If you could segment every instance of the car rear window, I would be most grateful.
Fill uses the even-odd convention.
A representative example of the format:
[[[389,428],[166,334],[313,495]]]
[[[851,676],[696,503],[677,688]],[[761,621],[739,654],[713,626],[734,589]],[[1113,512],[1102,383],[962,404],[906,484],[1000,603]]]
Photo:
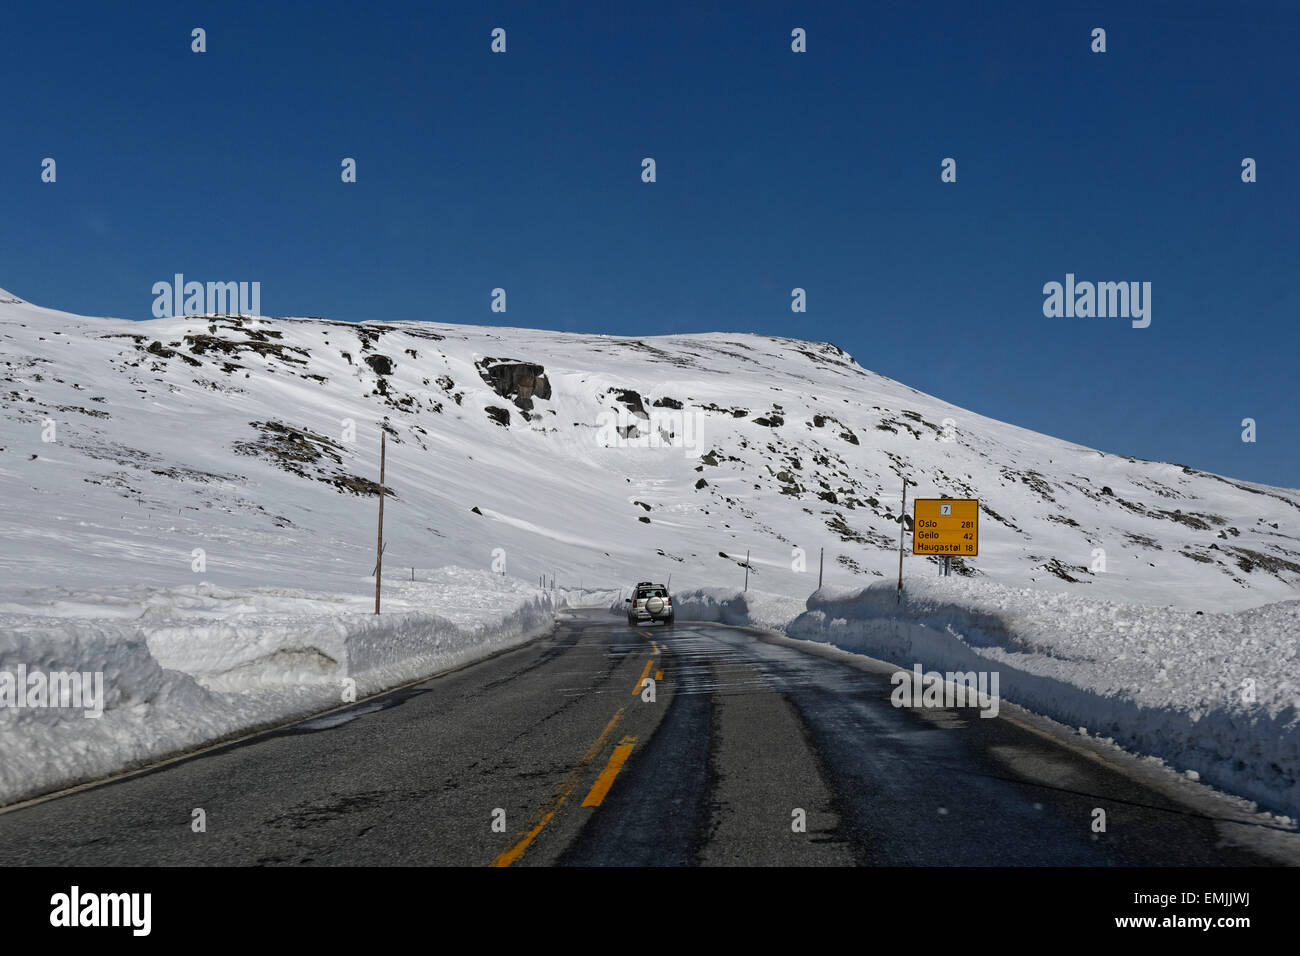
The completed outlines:
[[[666,593],[664,589],[660,588],[643,588],[638,591],[638,598],[660,597],[661,598],[666,597]]]

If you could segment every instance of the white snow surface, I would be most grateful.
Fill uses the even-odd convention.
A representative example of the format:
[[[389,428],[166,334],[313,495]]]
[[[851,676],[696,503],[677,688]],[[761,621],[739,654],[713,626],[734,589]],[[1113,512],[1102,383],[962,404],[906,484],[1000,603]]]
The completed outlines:
[[[961,597],[975,613],[1004,592],[1029,595],[1044,617],[1014,619],[1033,629],[1083,603],[1124,609],[1079,633],[1073,660],[1091,651],[1118,686],[1155,686],[1137,654],[1115,659],[1111,643],[1132,634],[1127,620],[1182,622],[1203,609],[1165,673],[1177,673],[1185,658],[1231,657],[1225,675],[1257,669],[1296,637],[1286,603],[1300,598],[1300,492],[1104,453],[983,417],[866,370],[834,345],[735,333],[628,338],[412,321],[352,324],[312,318],[198,316],[142,321],[85,317],[39,307],[0,291],[0,539],[0,667],[104,670],[109,704],[102,719],[69,718],[58,710],[0,710],[0,803],[336,703],[344,676],[374,690],[514,644],[545,626],[558,606],[617,604],[619,590],[639,580],[672,581],[680,616],[779,625],[796,617],[816,583],[821,548],[827,586],[855,591],[896,574],[901,475],[913,482],[908,496],[981,498],[980,556],[959,564]],[[608,441],[603,416],[631,406],[668,414],[680,403],[684,422],[638,426],[674,433],[678,448]],[[380,431],[387,433],[383,615],[372,616]],[[540,365],[547,385],[528,402],[488,380],[500,360]],[[1169,706],[1199,707],[1196,690],[1170,682]],[[1253,607],[1257,645],[1229,646]],[[935,574],[932,560],[907,558],[908,581]],[[738,605],[726,588],[740,589],[748,550],[750,589]]]

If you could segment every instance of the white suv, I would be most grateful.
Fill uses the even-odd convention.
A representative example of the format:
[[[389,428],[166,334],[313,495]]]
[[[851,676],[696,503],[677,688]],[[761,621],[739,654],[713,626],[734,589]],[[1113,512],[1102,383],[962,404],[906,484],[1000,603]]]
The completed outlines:
[[[666,625],[672,625],[674,621],[674,612],[671,597],[665,586],[648,582],[639,582],[633,591],[633,596],[625,599],[628,624],[632,626],[658,620]]]

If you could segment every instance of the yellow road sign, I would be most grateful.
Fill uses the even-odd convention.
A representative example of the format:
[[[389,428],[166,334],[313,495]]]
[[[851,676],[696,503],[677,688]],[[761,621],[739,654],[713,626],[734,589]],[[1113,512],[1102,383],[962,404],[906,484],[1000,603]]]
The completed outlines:
[[[952,555],[971,557],[978,555],[978,525],[979,503],[977,499],[914,499],[913,553],[919,555]]]

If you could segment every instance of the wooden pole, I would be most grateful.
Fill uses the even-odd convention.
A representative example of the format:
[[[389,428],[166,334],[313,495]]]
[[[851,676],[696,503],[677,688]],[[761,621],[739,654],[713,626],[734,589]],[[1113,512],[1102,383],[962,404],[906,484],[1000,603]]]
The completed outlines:
[[[747,549],[746,559],[745,566],[745,582],[744,589],[747,593],[747,587],[749,572],[750,551]]]
[[[378,524],[375,599],[375,615],[380,614],[380,593],[382,573],[383,535],[383,517],[386,447],[386,432],[381,430],[381,458]]]
[[[899,562],[899,569],[897,599],[901,600],[902,582],[903,556],[905,521],[907,479],[904,477],[903,481],[902,504],[899,517],[900,529]]]
[[[820,549],[819,560],[819,582],[818,589],[822,589],[824,564],[824,547]]]

